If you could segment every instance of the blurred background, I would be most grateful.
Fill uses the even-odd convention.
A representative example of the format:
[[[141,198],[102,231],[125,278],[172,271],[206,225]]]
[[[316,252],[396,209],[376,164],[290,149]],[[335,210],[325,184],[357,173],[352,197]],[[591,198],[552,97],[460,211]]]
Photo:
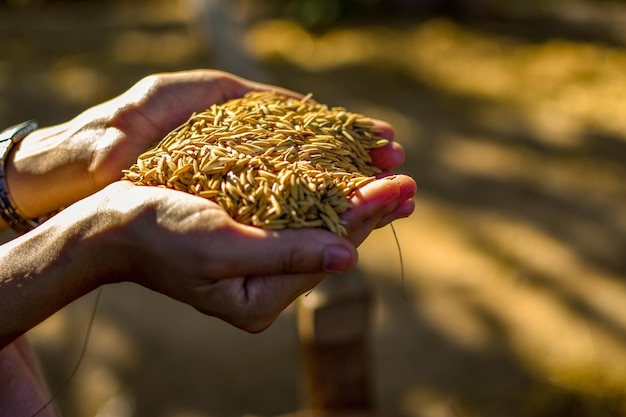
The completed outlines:
[[[419,186],[415,215],[395,223],[404,257],[404,280],[390,228],[378,229],[360,249],[359,271],[372,294],[371,357],[374,402],[384,414],[413,417],[562,416],[626,416],[626,3],[612,1],[514,0],[65,0],[4,0],[0,2],[0,127],[35,117],[42,125],[64,122],[86,108],[117,95],[148,73],[204,67],[217,68],[315,95],[318,101],[389,121],[408,154],[402,170],[415,178]],[[245,334],[185,306],[136,286],[123,284],[104,288],[86,357],[57,402],[67,417],[196,417],[273,416],[293,412],[303,406],[301,358],[294,307],[290,307],[270,329],[259,335]],[[77,360],[95,298],[91,295],[70,305],[29,333],[52,389],[59,387]]]

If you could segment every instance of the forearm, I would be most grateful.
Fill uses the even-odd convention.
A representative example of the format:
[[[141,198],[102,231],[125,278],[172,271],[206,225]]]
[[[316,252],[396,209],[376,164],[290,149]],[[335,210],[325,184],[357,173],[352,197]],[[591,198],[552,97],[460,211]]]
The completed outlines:
[[[99,244],[97,240],[91,237],[93,228],[86,219],[67,226],[63,224],[66,219],[59,218],[51,220],[34,230],[7,243],[0,247],[0,331],[0,349],[69,303],[87,293],[101,284],[98,279],[104,271],[94,271],[94,265],[103,266],[93,255],[104,256],[101,249],[93,247]]]
[[[7,185],[14,204],[22,216],[29,218],[40,217],[72,203],[94,191],[89,189],[89,171],[88,162],[83,156],[84,151],[74,145],[76,135],[89,135],[89,129],[76,123],[69,122],[59,125],[38,129],[31,133],[21,142],[17,145],[7,161],[6,167],[7,179]]]

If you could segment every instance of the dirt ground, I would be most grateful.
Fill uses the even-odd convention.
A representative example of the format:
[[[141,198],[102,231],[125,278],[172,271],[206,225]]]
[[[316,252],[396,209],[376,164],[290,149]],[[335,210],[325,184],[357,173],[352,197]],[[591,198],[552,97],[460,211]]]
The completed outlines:
[[[86,108],[120,93],[149,73],[201,67],[219,68],[316,95],[317,100],[390,121],[408,154],[403,170],[419,182],[416,214],[395,224],[404,256],[404,282],[390,228],[377,230],[360,249],[359,270],[374,297],[371,343],[375,401],[380,412],[417,417],[626,416],[626,52],[623,48],[623,6],[600,7],[585,15],[571,13],[562,19],[457,21],[443,17],[389,17],[341,23],[321,33],[310,33],[291,21],[271,19],[237,27],[202,17],[185,1],[60,3],[43,7],[0,8],[0,127],[34,117],[43,125],[64,121]],[[67,417],[224,417],[250,415],[274,416],[295,411],[303,405],[301,364],[294,308],[289,308],[269,330],[259,335],[245,334],[178,303],[132,284],[104,287],[86,358],[57,402]],[[52,388],[59,387],[78,357],[94,299],[92,294],[66,308],[29,333]],[[597,30],[604,16],[616,25]]]

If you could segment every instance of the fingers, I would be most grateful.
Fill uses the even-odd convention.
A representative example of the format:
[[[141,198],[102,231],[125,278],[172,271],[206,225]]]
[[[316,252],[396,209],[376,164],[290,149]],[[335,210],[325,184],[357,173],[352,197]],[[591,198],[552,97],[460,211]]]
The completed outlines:
[[[215,271],[215,276],[225,278],[230,276],[245,275],[257,275],[317,273],[334,273],[345,272],[353,268],[357,261],[357,254],[353,245],[347,240],[327,231],[319,229],[290,229],[278,231],[268,231],[235,223],[224,238],[222,245],[225,249],[222,255],[222,262],[224,269]]]
[[[416,191],[416,185],[413,179],[405,175],[397,175],[383,178],[367,185],[358,190],[351,199],[353,207],[341,216],[347,223],[349,238],[354,245],[358,246],[373,230],[386,224],[398,218],[405,217],[411,214],[414,208],[412,198]]]
[[[376,228],[381,227],[396,219],[410,215],[415,207],[412,198],[416,190],[416,184],[409,176],[397,175],[378,180],[357,191],[351,201],[354,207],[342,215],[342,219],[346,221],[349,239],[345,239],[325,230],[317,229],[289,229],[278,231],[269,231],[236,223],[229,226],[220,238],[221,246],[226,249],[221,253],[223,269],[217,270],[215,276],[219,278],[225,278],[240,275],[275,275],[313,273],[334,273],[345,272],[353,268],[357,261],[356,247]]]
[[[381,148],[377,148],[370,151],[370,155],[372,159],[372,164],[384,171],[390,171],[398,167],[404,163],[405,157],[405,153],[403,147],[398,143],[393,141]]]
[[[381,217],[375,228],[379,228],[383,227],[397,219],[408,217],[412,214],[415,209],[415,201],[412,199],[408,199],[401,203],[393,212]]]
[[[259,240],[249,247],[249,259],[264,265],[265,270],[272,271],[278,275],[257,274],[213,282],[209,292],[217,293],[219,297],[208,295],[202,300],[211,300],[207,313],[222,318],[233,325],[249,332],[259,332],[269,327],[280,313],[285,308],[299,296],[314,287],[324,276],[316,273],[291,274],[287,271],[313,270],[330,258],[332,267],[326,266],[327,272],[353,266],[352,262],[356,262],[356,257],[333,254],[334,249],[351,253],[354,248],[351,244],[344,246],[340,239],[330,233],[320,230],[299,229],[270,233],[264,236],[264,232],[253,229],[259,232]],[[407,216],[413,211],[414,205],[412,198],[416,189],[414,181],[406,176],[397,176],[379,180],[364,187],[351,199],[355,207],[341,216],[346,220],[352,243],[357,246],[372,230],[398,218]],[[325,256],[325,249],[330,251],[330,257]],[[339,248],[334,248],[335,242],[339,242]],[[232,294],[228,297],[224,297],[224,293]],[[256,256],[257,251],[262,255]],[[319,253],[321,247],[322,257]]]
[[[252,275],[319,273],[334,273],[345,272],[353,268],[357,261],[356,247],[376,228],[381,227],[396,219],[409,216],[414,211],[414,203],[412,199],[416,191],[416,185],[412,178],[405,175],[397,175],[378,180],[357,191],[351,201],[353,208],[341,216],[347,223],[349,241],[327,231],[318,229],[290,229],[273,232],[238,224],[239,234],[231,244],[225,243],[225,247],[234,248],[229,252],[234,257],[226,263],[235,267],[227,272],[237,275]],[[255,265],[254,271],[249,270],[245,265]]]
[[[380,132],[380,136],[391,141],[393,141],[393,140],[395,136],[395,132],[392,126],[388,123],[382,120],[378,119],[371,119],[375,126]]]
[[[405,155],[403,147],[398,143],[394,141],[395,135],[393,127],[388,123],[384,121],[372,118],[375,128],[379,130],[379,135],[390,141],[387,145],[381,148],[374,149],[369,152],[372,159],[372,163],[384,171],[391,171],[404,163]]]

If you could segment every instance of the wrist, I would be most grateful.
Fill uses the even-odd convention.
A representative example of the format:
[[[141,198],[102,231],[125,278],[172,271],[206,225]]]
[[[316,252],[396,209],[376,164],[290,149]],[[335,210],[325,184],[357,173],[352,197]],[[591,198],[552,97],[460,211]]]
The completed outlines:
[[[84,193],[86,187],[87,171],[77,154],[77,149],[73,149],[68,139],[76,130],[69,123],[37,129],[24,138],[14,149],[5,162],[6,180],[14,205],[24,217],[34,218],[46,215],[72,203],[77,200],[76,195]]]
[[[23,216],[16,206],[9,192],[6,176],[6,169],[7,163],[13,153],[14,149],[28,134],[37,129],[38,125],[35,121],[31,120],[11,127],[0,132],[0,219],[16,231],[22,233],[26,232],[36,227],[39,222]]]

